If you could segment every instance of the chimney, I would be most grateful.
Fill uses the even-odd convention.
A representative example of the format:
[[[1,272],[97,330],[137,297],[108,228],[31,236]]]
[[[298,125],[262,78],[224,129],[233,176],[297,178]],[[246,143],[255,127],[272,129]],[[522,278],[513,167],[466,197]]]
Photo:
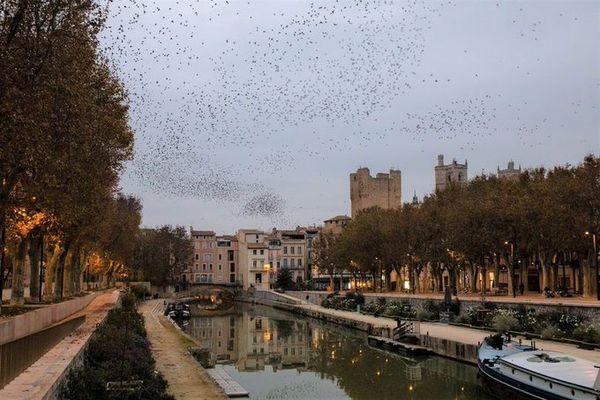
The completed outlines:
[[[508,168],[509,170],[513,170],[514,168],[514,163],[513,161],[509,161],[508,164]]]
[[[443,154],[439,154],[441,155],[438,155],[438,166],[443,166],[444,164],[444,158]]]

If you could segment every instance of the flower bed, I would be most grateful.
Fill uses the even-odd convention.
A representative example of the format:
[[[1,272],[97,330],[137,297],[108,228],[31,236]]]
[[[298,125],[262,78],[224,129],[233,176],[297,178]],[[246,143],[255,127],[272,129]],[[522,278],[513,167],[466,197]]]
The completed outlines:
[[[142,315],[136,311],[134,297],[130,295],[124,297],[122,301],[122,308],[111,310],[103,323],[98,327],[90,341],[85,352],[83,367],[72,370],[69,374],[66,385],[62,388],[59,398],[65,400],[140,399],[174,400],[174,397],[166,393],[167,383],[161,375],[154,370],[155,361],[152,357],[149,343],[147,339]],[[113,387],[110,391],[107,386]]]
[[[500,332],[508,331],[517,332],[526,336],[548,339],[568,341],[578,344],[600,344],[600,325],[589,320],[585,316],[567,312],[557,311],[541,313],[536,313],[534,309],[528,309],[522,305],[515,308],[500,308],[495,305],[486,310],[485,317],[481,320],[482,308],[469,307],[458,316],[455,322],[470,326],[482,327]]]

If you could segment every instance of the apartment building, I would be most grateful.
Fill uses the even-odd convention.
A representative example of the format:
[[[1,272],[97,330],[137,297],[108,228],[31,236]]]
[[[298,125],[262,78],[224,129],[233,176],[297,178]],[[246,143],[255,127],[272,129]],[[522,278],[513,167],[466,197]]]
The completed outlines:
[[[182,281],[193,283],[210,283],[224,285],[238,285],[241,279],[238,276],[238,257],[239,251],[237,238],[230,235],[218,236],[212,231],[204,231],[191,229],[191,238],[193,249],[192,260],[188,263],[188,267],[182,275]]]

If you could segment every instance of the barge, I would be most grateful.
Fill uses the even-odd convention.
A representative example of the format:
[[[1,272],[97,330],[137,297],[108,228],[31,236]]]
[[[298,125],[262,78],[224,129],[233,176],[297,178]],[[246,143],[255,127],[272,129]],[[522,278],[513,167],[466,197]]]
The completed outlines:
[[[478,365],[481,377],[493,386],[499,387],[515,394],[520,398],[546,400],[600,400],[600,368],[592,362],[566,354],[553,351],[544,351],[536,348],[534,342],[530,345],[524,345],[498,335],[494,335],[486,338],[480,346],[478,352]]]

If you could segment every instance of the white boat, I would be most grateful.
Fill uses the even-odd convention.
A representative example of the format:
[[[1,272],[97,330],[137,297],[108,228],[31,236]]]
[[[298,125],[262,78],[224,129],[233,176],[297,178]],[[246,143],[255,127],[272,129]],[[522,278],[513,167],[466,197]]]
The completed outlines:
[[[478,355],[478,364],[480,372],[487,381],[498,384],[528,398],[544,400],[564,400],[568,399],[589,400],[600,400],[600,383],[599,368],[593,362],[559,352],[538,350],[534,345],[522,345],[512,341],[508,341],[498,335],[486,338],[479,348]]]

